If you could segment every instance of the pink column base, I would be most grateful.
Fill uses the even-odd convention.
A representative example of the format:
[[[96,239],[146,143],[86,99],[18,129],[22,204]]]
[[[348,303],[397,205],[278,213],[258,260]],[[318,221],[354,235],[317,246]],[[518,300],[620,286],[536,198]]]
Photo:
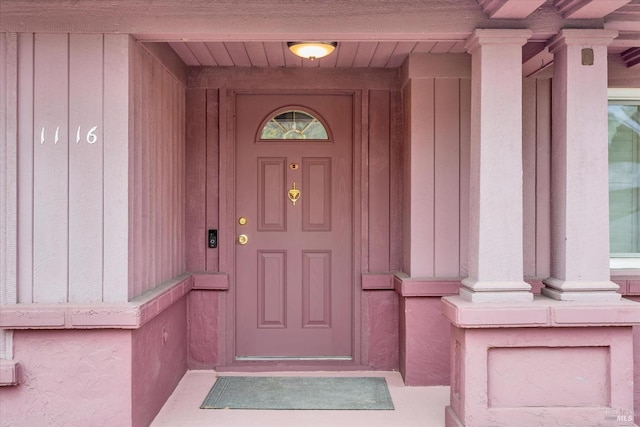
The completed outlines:
[[[445,410],[446,427],[505,425],[561,425],[565,426],[614,425],[633,425],[633,347],[632,324],[640,320],[640,305],[625,300],[618,304],[559,303],[539,296],[533,303],[490,306],[465,302],[459,297],[446,297],[443,301],[444,313],[453,325],[451,329],[451,381],[450,406]]]

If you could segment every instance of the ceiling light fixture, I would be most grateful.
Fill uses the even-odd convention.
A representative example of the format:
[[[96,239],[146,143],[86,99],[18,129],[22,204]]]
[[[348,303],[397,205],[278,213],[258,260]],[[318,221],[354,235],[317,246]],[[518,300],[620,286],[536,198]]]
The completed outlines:
[[[321,41],[319,42],[288,42],[287,45],[290,50],[296,55],[302,58],[313,60],[324,57],[332,53],[335,49],[337,45],[337,42],[327,42]]]

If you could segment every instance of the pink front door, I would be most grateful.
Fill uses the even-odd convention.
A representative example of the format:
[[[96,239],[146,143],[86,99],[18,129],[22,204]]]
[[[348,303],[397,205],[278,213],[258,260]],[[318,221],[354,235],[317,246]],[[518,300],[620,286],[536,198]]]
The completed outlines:
[[[353,201],[352,178],[353,100],[351,95],[337,94],[251,94],[237,93],[235,100],[236,120],[235,209],[236,219],[235,274],[236,360],[285,359],[349,359],[352,355],[353,318],[352,247],[352,211]]]

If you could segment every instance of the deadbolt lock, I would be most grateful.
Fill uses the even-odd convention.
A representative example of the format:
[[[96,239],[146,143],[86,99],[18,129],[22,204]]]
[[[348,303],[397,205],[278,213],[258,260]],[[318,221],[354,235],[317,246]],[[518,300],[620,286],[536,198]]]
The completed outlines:
[[[238,218],[238,224],[242,225],[246,225],[247,223],[247,218],[242,216]]]

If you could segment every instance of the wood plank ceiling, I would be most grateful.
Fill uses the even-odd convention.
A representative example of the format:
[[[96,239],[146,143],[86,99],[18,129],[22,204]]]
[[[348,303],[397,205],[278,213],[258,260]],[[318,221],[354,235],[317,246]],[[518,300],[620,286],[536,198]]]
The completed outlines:
[[[398,68],[410,53],[460,53],[465,52],[463,41],[410,42],[406,41],[394,42],[390,41],[378,42],[369,41],[357,42],[351,41],[339,42],[335,52],[326,57],[312,61],[299,58],[289,51],[286,42],[267,41],[269,42],[170,42],[169,44],[187,66],[229,66],[260,67],[358,67]]]
[[[336,51],[327,57],[312,61],[299,58],[290,52],[285,41],[269,39],[264,41],[220,40],[194,40],[182,39],[166,40],[187,66],[293,67],[398,68],[411,53],[463,53],[467,34],[451,34],[445,39],[437,36],[433,41],[423,40],[418,41],[402,40],[396,41],[387,39],[379,41],[338,40]],[[609,55],[619,55],[629,68],[640,64],[640,0],[478,0],[477,8],[481,8],[489,18],[500,18],[523,19],[539,7],[554,8],[566,18],[603,18],[604,28],[618,31],[619,35],[609,47]],[[547,40],[554,32],[536,34],[523,49],[523,63],[542,53]]]

